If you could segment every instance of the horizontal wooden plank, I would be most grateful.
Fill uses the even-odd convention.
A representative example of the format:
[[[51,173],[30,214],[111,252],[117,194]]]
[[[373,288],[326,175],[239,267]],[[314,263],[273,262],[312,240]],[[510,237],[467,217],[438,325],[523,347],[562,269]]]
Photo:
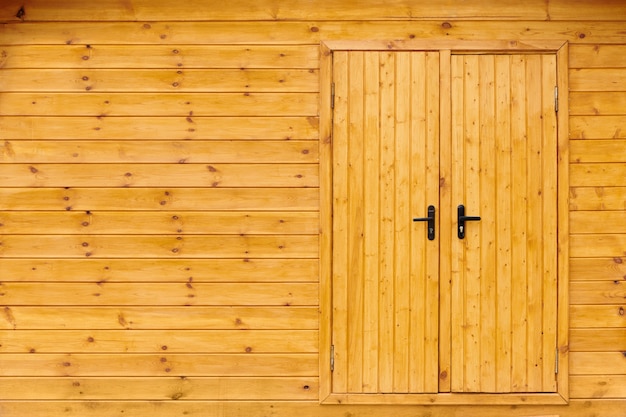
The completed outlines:
[[[569,221],[570,233],[574,234],[597,233],[626,233],[626,211],[575,211],[570,213]]]
[[[586,281],[595,280],[618,280],[626,278],[626,257],[622,256],[617,257],[601,258],[571,258],[569,264],[569,277],[570,281],[575,281],[582,280]],[[569,212],[571,216],[577,212]]]
[[[235,234],[239,235],[260,234],[319,234],[319,214],[315,212],[215,212],[206,211],[198,212],[108,212],[50,211],[38,212],[0,212],[0,233],[7,234],[183,234],[188,235],[205,234]]]
[[[570,282],[570,305],[583,304],[614,304],[623,302],[626,297],[626,280],[618,281],[580,281]]]
[[[571,211],[582,210],[626,210],[626,187],[570,187],[569,200]]]
[[[569,49],[569,68],[605,68],[626,67],[626,55],[622,46],[618,45],[607,45],[598,44],[594,45],[571,45]]]
[[[626,161],[626,140],[610,139],[608,140],[572,140],[569,142],[570,150],[570,163],[617,163]]]
[[[623,127],[626,122],[626,116],[574,116],[570,118],[570,139],[622,139],[626,138],[626,131]]]
[[[144,400],[162,401],[167,400],[222,400],[226,401],[239,400],[285,400],[300,401],[317,399],[319,382],[317,377],[217,377],[175,377],[148,378],[144,377],[130,378],[109,377],[103,378],[32,378],[0,378],[0,401],[29,400]]]
[[[285,401],[281,402],[267,401],[130,401],[123,402],[95,401],[8,401],[0,403],[0,409],[4,417],[49,417],[53,416],[80,417],[109,417],[113,415],[131,415],[135,417],[175,416],[182,415],[194,417],[204,416],[210,408],[213,417],[245,416],[250,417],[265,417],[269,415],[273,417],[337,417],[339,408],[343,414],[348,413],[362,417],[378,417],[382,415],[392,415],[396,417],[415,417],[417,412],[430,417],[500,417],[504,415],[511,417],[623,417],[623,411],[626,404],[626,399],[613,399],[580,400],[574,399],[567,405],[486,405],[449,406],[435,407],[404,406],[390,405],[352,405],[344,404],[337,406],[320,405],[318,401]]]
[[[571,92],[569,96],[569,107],[570,115],[575,116],[581,116],[585,115],[592,116],[615,116],[624,115],[624,111],[623,107],[626,102],[623,92],[617,91],[596,91],[592,92]],[[609,123],[612,119],[603,119],[597,119]]]
[[[319,167],[315,164],[190,164],[185,163],[165,164],[98,164],[0,164],[0,182],[5,187],[215,187],[317,187],[319,183]]]
[[[584,258],[589,257],[620,257],[624,256],[624,247],[626,247],[626,235],[622,234],[579,234],[570,236],[570,256],[575,258],[578,257]]]
[[[247,69],[260,68],[270,69],[275,68],[306,69],[319,68],[319,48],[315,45],[145,45],[138,46],[93,45],[68,45],[40,45],[0,46],[0,67],[5,69],[22,68],[56,69],[65,68],[137,68],[174,69],[241,68]]]
[[[575,68],[569,71],[569,87],[571,91],[626,91],[626,68]]]
[[[181,68],[168,70],[147,69],[44,69],[5,69],[0,80],[0,91],[7,92],[124,92],[130,93],[159,91],[164,93],[177,92],[319,92],[319,75],[316,69],[214,69],[208,70],[186,69]],[[141,68],[141,63],[136,64]]]
[[[569,361],[569,365],[570,375],[613,375],[626,374],[626,356],[621,352],[570,352]]]
[[[221,235],[66,235],[0,235],[0,257],[31,258],[35,255],[44,258],[254,258],[318,258],[318,235],[261,235],[243,236]]]
[[[1,116],[0,121],[0,129],[5,140],[87,140],[91,139],[104,140],[199,140],[203,139],[222,140],[264,140],[317,139],[319,135],[319,121],[317,117],[266,117],[262,116],[248,117],[111,117],[107,116],[85,117],[61,117]]]
[[[52,306],[92,305],[97,306],[221,306],[233,305],[242,306],[271,306],[286,305],[309,306],[318,304],[318,283],[195,283],[191,278],[187,284],[175,283],[47,283],[0,282],[0,304],[10,306],[25,306],[29,305]]]
[[[64,188],[0,188],[0,210],[79,210],[83,211],[112,210],[137,211],[152,210],[235,210],[257,210],[261,207],[265,210],[319,210],[319,190],[315,188],[204,188],[113,188]]]
[[[219,7],[213,14],[206,9],[206,1],[194,1],[177,8],[170,2],[154,2],[135,0],[127,4],[116,4],[108,10],[74,2],[64,15],[59,9],[58,1],[47,2],[41,1],[32,1],[24,9],[24,14],[20,19],[27,21],[84,20],[86,15],[99,20],[280,20],[316,18],[348,20],[373,19],[400,19],[417,18],[421,16],[456,16],[468,18],[480,18],[499,17],[506,19],[523,18],[546,20],[550,14],[547,6],[539,0],[532,0],[522,9],[512,0],[503,0],[499,8],[476,0],[472,0],[454,8],[450,2],[428,3],[424,1],[414,1],[410,6],[398,0],[391,0],[382,5],[378,2],[371,1],[328,3],[323,7],[316,7],[309,2],[298,0],[287,1],[283,0],[260,1],[252,8],[245,1],[237,0],[228,3],[227,7]],[[11,0],[10,5],[0,9],[0,15],[8,20],[20,20],[15,15],[22,4]]]
[[[570,317],[573,319],[572,326],[576,326],[579,324],[597,326],[601,328],[570,328],[569,335],[569,346],[571,351],[596,351],[605,352],[626,350],[626,327],[623,323],[622,318],[622,328],[602,328],[601,319],[595,319],[587,314],[595,312],[605,315],[606,311],[599,311],[603,308],[611,308],[607,306],[572,306],[570,311],[574,314]]]
[[[294,22],[281,21],[211,22],[173,22],[167,18],[163,21],[139,22],[43,22],[5,24],[0,29],[0,35],[5,45],[141,45],[146,44],[165,45],[318,45],[321,40],[334,40],[393,39],[398,41],[415,39],[502,40],[555,40],[586,44],[609,43],[624,43],[623,22],[619,21],[540,21],[512,20],[503,25],[501,20],[454,20],[455,12],[443,18],[420,21],[373,21],[351,22],[326,21],[322,19]],[[360,3],[354,9],[361,9]]]
[[[578,68],[569,70],[569,87],[571,91],[626,91],[626,68],[604,68],[582,69]]]
[[[156,93],[109,93],[85,92],[83,93],[0,93],[0,116],[172,116],[316,116],[318,112],[318,93],[170,93],[166,94]]]
[[[609,186],[626,186],[626,163],[606,163],[582,164],[574,164],[570,165],[570,184],[575,187],[586,186],[586,187]]]
[[[57,141],[46,140],[32,141],[20,140],[16,141],[5,140],[3,145],[0,145],[0,163],[111,163],[122,162],[145,163],[318,163],[318,147],[315,141],[282,140],[278,141],[201,141]]]
[[[307,353],[318,353],[318,332],[314,330],[189,330],[124,330],[103,331],[79,330],[0,330],[0,353],[154,353]]]
[[[591,376],[575,375],[570,378],[570,398],[626,398],[626,375],[595,375]]]
[[[318,354],[170,354],[165,352],[160,354],[1,354],[3,365],[0,369],[0,376],[35,376],[39,377],[96,376],[183,376],[187,377],[202,376],[318,376]]]
[[[255,7],[250,7],[248,2],[241,0],[229,2],[227,6],[212,10],[206,6],[207,0],[190,1],[181,5],[168,1],[133,0],[129,2],[115,1],[105,8],[74,1],[68,3],[57,0],[31,0],[27,4],[14,0],[9,0],[0,10],[0,17],[9,21],[82,21],[88,15],[90,20],[184,20],[287,20],[318,19],[351,20],[384,19],[462,18],[469,19],[473,18],[507,20],[517,19],[544,20],[617,20],[626,13],[626,8],[620,1],[606,2],[600,8],[592,0],[577,0],[573,3],[562,0],[552,0],[548,3],[538,0],[532,0],[524,3],[524,7],[514,0],[503,0],[496,5],[478,0],[465,1],[460,4],[451,1],[433,3],[424,0],[414,1],[408,4],[400,0],[387,1],[384,5],[377,1],[367,0],[324,3],[324,7],[317,7],[306,0],[266,0],[255,3]],[[24,13],[18,13],[22,7]]]
[[[2,281],[75,282],[189,282],[190,277],[195,282],[312,282],[319,280],[319,261],[315,259],[160,259],[156,262],[152,259],[11,259],[1,258],[0,263],[0,270],[2,270]]]
[[[318,328],[318,307],[279,306],[275,307],[235,307],[231,306],[213,307],[169,307],[165,306],[151,307],[53,307],[5,306],[0,309],[0,329],[25,330],[31,329],[104,330],[130,329],[147,330],[173,330],[266,329],[314,330]]]

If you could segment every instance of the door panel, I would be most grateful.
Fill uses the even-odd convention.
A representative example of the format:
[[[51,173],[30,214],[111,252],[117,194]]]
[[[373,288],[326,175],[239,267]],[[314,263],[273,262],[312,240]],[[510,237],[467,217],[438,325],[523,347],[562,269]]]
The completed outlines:
[[[438,239],[427,240],[427,222],[413,222],[412,218],[426,216],[427,206],[438,201],[439,71],[438,53],[412,52],[334,52],[335,103],[333,129],[333,339],[335,356],[332,392],[365,393],[408,393],[437,392],[438,310]]]
[[[554,392],[556,388],[555,376],[556,320],[556,117],[554,109],[554,87],[556,83],[556,61],[551,55],[456,55],[451,58],[452,165],[451,192],[453,204],[465,204],[467,216],[480,216],[480,221],[466,222],[465,239],[452,238],[451,377],[453,392]]]
[[[528,54],[522,55],[452,55],[448,52],[333,51],[334,110],[333,115],[333,180],[332,343],[334,348],[333,393],[367,394],[386,393],[477,393],[556,392],[555,370],[557,286],[556,116],[554,106],[556,63],[555,55]],[[436,208],[435,237],[428,240],[428,223],[412,219],[426,217],[429,204]],[[481,217],[466,220],[462,239],[458,235],[457,207],[463,204],[466,216]]]

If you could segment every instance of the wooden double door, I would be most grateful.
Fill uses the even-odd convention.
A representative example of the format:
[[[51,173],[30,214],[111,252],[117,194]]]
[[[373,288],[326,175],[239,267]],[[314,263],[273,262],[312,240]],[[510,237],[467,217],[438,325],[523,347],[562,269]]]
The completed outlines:
[[[332,392],[353,394],[428,393],[547,393],[556,391],[557,255],[557,129],[555,104],[556,60],[554,54],[453,54],[442,51],[333,51],[333,75],[334,96],[333,117],[332,343],[333,351]]]

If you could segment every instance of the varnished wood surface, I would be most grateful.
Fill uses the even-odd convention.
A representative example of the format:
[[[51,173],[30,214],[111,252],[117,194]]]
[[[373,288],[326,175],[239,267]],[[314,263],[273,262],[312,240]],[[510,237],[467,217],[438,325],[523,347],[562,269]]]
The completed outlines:
[[[492,3],[479,0],[456,2],[353,1],[327,2],[264,0],[254,3],[236,0],[219,6],[207,0],[181,2],[140,0],[96,2],[68,0],[6,0],[0,7],[0,133],[0,282],[0,370],[0,413],[6,417],[108,416],[206,416],[262,416],[455,417],[621,417],[626,408],[623,279],[626,196],[624,140],[626,136],[624,3],[617,1],[567,0]],[[327,244],[328,231],[319,214],[328,204],[330,132],[319,126],[319,116],[329,111],[330,86],[318,86],[329,68],[320,68],[320,42],[373,40],[393,45],[418,39],[437,41],[569,42],[569,92],[559,92],[571,115],[563,125],[571,141],[558,151],[571,159],[569,204],[570,252],[570,404],[566,406],[490,406],[481,399],[471,406],[319,405],[321,376],[328,374],[329,353],[317,346],[321,303],[328,296],[317,285],[328,264],[319,264],[319,245]],[[372,281],[364,287],[351,287],[352,295],[373,293]],[[452,204],[446,182],[440,184],[443,201]],[[355,225],[359,212],[352,207],[347,214]],[[365,351],[361,355],[366,365],[374,353]],[[445,181],[452,166],[441,170]],[[362,323],[373,323],[373,312]],[[442,236],[441,247],[451,242]]]
[[[133,0],[129,2],[115,2],[108,8],[72,1],[72,7],[65,10],[67,3],[61,0],[48,1],[42,0],[30,0],[26,5],[16,0],[6,2],[0,10],[1,20],[16,21],[26,21],[85,20],[86,15],[96,20],[254,20],[313,20],[322,18],[333,20],[402,20],[432,18],[456,19],[522,20],[619,20],[626,10],[622,2],[604,2],[600,8],[591,0],[577,0],[574,4],[565,0],[553,0],[548,3],[538,0],[529,0],[523,9],[516,0],[503,0],[496,5],[480,0],[472,0],[459,4],[448,1],[434,4],[425,0],[414,1],[410,5],[400,0],[387,1],[384,5],[372,0],[346,0],[340,3],[324,1],[315,4],[302,0],[293,1],[283,0],[264,0],[251,7],[248,2],[241,0],[231,2],[227,8],[206,8],[214,3],[207,0],[195,0],[182,5],[167,2],[153,2],[149,0]]]

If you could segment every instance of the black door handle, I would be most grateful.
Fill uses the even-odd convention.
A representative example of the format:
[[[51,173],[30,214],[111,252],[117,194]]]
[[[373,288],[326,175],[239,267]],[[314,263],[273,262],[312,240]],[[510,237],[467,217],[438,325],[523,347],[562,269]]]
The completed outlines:
[[[464,205],[459,205],[457,211],[457,216],[458,238],[463,240],[465,236],[465,221],[478,221],[482,219],[478,216],[465,216],[465,209]]]
[[[429,217],[419,218],[413,218],[413,222],[422,221],[427,221],[427,232],[428,240],[435,240],[435,208],[433,205],[429,205],[427,211]]]

